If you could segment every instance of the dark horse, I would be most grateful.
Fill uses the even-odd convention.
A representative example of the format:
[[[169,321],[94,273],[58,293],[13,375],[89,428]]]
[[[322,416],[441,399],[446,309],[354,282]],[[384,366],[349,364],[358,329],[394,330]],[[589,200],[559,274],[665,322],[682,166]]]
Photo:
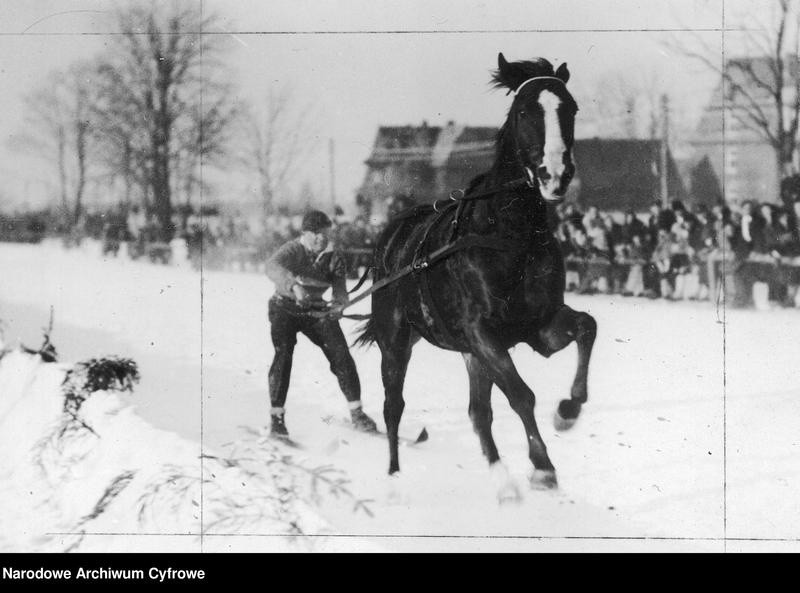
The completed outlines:
[[[557,429],[573,424],[587,398],[587,371],[597,327],[591,315],[573,310],[564,304],[565,273],[561,251],[548,223],[547,203],[560,202],[574,173],[572,151],[577,104],[565,86],[570,76],[565,63],[556,70],[546,59],[508,63],[499,53],[499,68],[492,77],[496,87],[506,87],[515,95],[507,118],[498,135],[493,168],[473,180],[464,194],[442,206],[419,206],[393,218],[378,240],[374,259],[375,281],[388,278],[410,264],[415,270],[372,294],[372,314],[357,342],[364,344],[378,342],[382,356],[381,374],[385,391],[384,415],[390,448],[389,474],[399,472],[398,429],[404,406],[403,385],[413,345],[422,337],[441,348],[462,353],[470,378],[469,415],[490,465],[504,472],[491,431],[492,415],[490,396],[493,384],[501,389],[524,425],[534,470],[530,483],[536,487],[555,488],[557,477],[534,418],[535,395],[517,372],[508,349],[523,342],[547,358],[575,340],[578,348],[578,367],[569,398],[560,402],[556,416]],[[456,245],[446,256],[427,262],[426,256],[449,245]],[[512,496],[520,495],[514,486]]]

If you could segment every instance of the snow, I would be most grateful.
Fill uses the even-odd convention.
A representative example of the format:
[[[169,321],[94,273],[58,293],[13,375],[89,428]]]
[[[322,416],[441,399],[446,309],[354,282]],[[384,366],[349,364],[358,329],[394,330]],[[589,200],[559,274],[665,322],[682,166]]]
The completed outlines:
[[[0,361],[0,461],[0,506],[3,510],[3,530],[0,536],[1,551],[115,551],[197,551],[202,510],[205,534],[227,536],[256,531],[275,535],[262,541],[259,549],[269,551],[324,550],[332,527],[305,501],[314,499],[314,492],[324,493],[326,486],[311,488],[311,476],[336,481],[337,475],[298,464],[260,434],[249,435],[221,454],[206,449],[201,459],[199,444],[167,431],[156,429],[136,415],[115,389],[80,394],[88,396],[73,416],[64,412],[64,385],[83,386],[82,367],[44,362],[38,355],[18,350],[5,350]],[[224,538],[206,543],[206,550],[226,549]],[[304,533],[321,534],[313,540],[299,537]]]
[[[461,357],[421,343],[415,348],[405,386],[406,408],[400,432],[414,437],[424,425],[431,435],[428,443],[400,449],[401,476],[388,478],[388,448],[382,439],[353,432],[330,419],[347,418],[347,406],[321,352],[300,336],[285,417],[291,434],[304,447],[290,454],[310,467],[332,466],[346,473],[351,491],[358,499],[369,499],[373,517],[329,496],[312,507],[330,531],[308,539],[327,551],[389,550],[404,551],[709,551],[798,550],[800,514],[792,495],[799,489],[800,389],[797,383],[799,311],[726,310],[711,303],[673,303],[621,297],[568,295],[568,304],[596,316],[599,329],[589,376],[589,402],[571,431],[556,432],[551,421],[559,400],[568,394],[577,359],[574,345],[546,360],[521,345],[512,354],[519,371],[537,395],[536,417],[558,475],[559,489],[542,493],[527,487],[531,469],[522,425],[499,390],[494,392],[494,434],[503,462],[522,493],[521,503],[497,504],[497,487],[467,415],[467,377]],[[133,395],[113,395],[136,412],[127,419],[196,447],[207,453],[247,441],[246,429],[261,430],[268,422],[267,371],[272,358],[266,310],[273,286],[260,274],[191,271],[186,265],[168,266],[101,258],[96,250],[68,251],[52,244],[37,246],[0,245],[0,310],[6,346],[38,347],[52,305],[55,321],[51,337],[64,364],[110,353],[135,359],[143,376]],[[275,533],[255,528],[191,539],[190,550],[259,550],[275,545]],[[365,410],[382,425],[382,390],[378,349],[353,349],[362,383]],[[2,506],[3,521],[28,522],[30,508]],[[186,538],[158,536],[160,549],[186,550]],[[84,535],[81,549],[103,548],[109,536]],[[134,549],[148,536],[128,535],[117,539]],[[170,460],[172,448],[158,443],[158,463]],[[43,412],[25,416],[31,426],[45,422]],[[352,339],[358,323],[345,320],[342,326]],[[28,471],[18,454],[16,471]],[[354,310],[368,313],[368,300]],[[107,477],[96,463],[91,470]]]

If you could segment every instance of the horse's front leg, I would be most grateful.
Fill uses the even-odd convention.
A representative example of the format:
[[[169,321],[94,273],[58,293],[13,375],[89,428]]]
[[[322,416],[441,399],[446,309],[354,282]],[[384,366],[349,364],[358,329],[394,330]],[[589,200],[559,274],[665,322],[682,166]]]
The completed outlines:
[[[470,386],[469,415],[475,431],[479,438],[482,450],[489,463],[496,489],[499,503],[518,502],[522,499],[519,488],[508,472],[506,467],[501,461],[491,430],[493,416],[491,405],[491,392],[493,384],[478,358],[471,354],[464,353],[463,357],[469,374]]]
[[[529,457],[535,468],[531,478],[531,486],[535,488],[553,488],[557,486],[556,473],[538,429],[534,414],[535,395],[520,376],[507,350],[493,340],[483,337],[478,339],[473,351],[488,374],[490,380],[500,388],[507,397],[512,408],[522,420],[529,446]]]
[[[569,399],[565,399],[560,402],[554,419],[556,430],[564,430],[570,428],[576,421],[581,409],[582,404],[586,403],[588,398],[588,371],[590,359],[597,332],[597,324],[592,316],[584,312],[575,311],[567,306],[563,306],[553,317],[548,324],[538,331],[539,342],[543,344],[547,350],[542,353],[547,356],[561,350],[574,340],[578,349],[578,364]]]

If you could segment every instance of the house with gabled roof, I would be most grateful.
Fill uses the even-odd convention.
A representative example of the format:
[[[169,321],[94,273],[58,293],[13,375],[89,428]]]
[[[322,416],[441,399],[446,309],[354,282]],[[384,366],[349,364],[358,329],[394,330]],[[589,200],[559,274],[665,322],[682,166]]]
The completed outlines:
[[[411,196],[418,202],[430,202],[447,196],[451,190],[466,187],[472,178],[489,169],[494,161],[497,128],[463,126],[451,121],[445,126],[389,126],[379,128],[371,155],[366,161],[367,171],[359,193],[372,204],[373,216],[384,217],[390,197]],[[644,211],[661,196],[661,140],[617,139],[578,139],[573,149],[577,172],[566,198],[584,208],[594,205],[603,210],[628,210]],[[670,199],[686,200],[688,196],[673,158],[668,152],[667,180]]]

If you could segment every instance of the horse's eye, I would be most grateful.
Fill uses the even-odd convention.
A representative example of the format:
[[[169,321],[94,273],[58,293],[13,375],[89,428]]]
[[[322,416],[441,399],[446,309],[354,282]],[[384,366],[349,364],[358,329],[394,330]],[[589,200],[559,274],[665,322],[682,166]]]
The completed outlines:
[[[522,110],[518,111],[518,117],[523,118],[524,118],[527,116],[527,112],[525,110]]]

